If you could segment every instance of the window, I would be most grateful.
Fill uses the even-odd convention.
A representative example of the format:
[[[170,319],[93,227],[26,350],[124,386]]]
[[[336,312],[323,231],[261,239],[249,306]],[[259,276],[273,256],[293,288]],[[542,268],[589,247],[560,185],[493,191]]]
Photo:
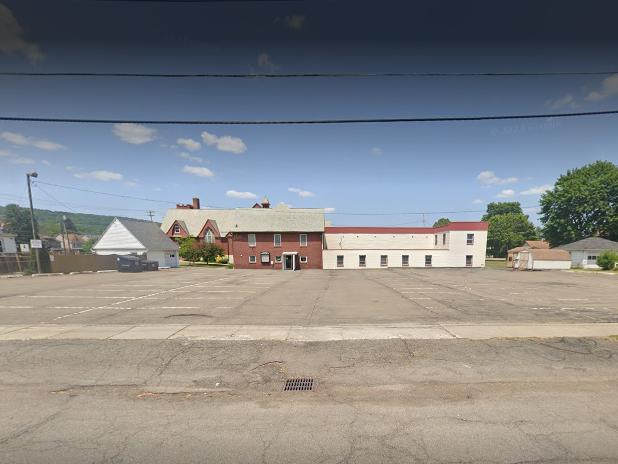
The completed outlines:
[[[165,257],[168,258],[174,258],[175,256],[175,254],[171,253],[173,254],[165,254]]]
[[[365,267],[366,265],[366,255],[359,255],[359,267]]]
[[[270,261],[270,256],[268,252],[262,252],[261,255],[261,262],[264,263],[269,263]]]
[[[443,234],[443,238],[442,242],[444,246],[446,243],[446,234]]]
[[[425,255],[425,266],[429,267],[432,266],[432,255]]]
[[[256,235],[254,234],[248,234],[248,245],[251,247],[255,247],[256,245]]]
[[[281,246],[281,234],[274,234],[274,246],[279,247]]]
[[[388,264],[388,256],[386,255],[381,255],[380,260],[380,265],[383,266],[387,266]]]
[[[249,258],[249,263],[256,263],[256,255],[250,255]]]
[[[301,255],[300,258],[300,262],[303,263],[307,263],[307,256],[305,256]]]
[[[409,266],[409,255],[402,255],[402,266]]]
[[[474,243],[474,234],[467,234],[467,245],[473,245]]]
[[[337,258],[337,267],[343,267],[344,265],[344,256],[342,255],[338,255]]]
[[[175,235],[180,234],[180,227],[177,223],[175,226],[174,224],[173,233]]]
[[[282,256],[278,255],[280,256],[275,256],[275,263],[281,263],[282,261]]]
[[[307,234],[300,234],[300,246],[303,247],[307,246]]]
[[[595,255],[591,256],[588,256],[588,260],[596,260],[597,258],[597,256],[593,256]]]
[[[207,228],[204,234],[204,241],[207,243],[215,243],[215,236],[213,231],[209,228]]]
[[[434,237],[435,241],[434,239],[434,245],[437,245],[438,240],[438,236],[436,234]]]
[[[471,255],[466,255],[466,265],[467,267],[471,267],[473,264],[473,256]]]
[[[4,252],[4,249],[3,242],[4,241],[0,240],[0,253]]]

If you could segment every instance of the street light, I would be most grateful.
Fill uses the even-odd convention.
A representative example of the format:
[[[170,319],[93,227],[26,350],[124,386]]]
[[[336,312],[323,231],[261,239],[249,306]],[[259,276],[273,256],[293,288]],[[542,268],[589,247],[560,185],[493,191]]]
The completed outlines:
[[[33,239],[36,240],[37,238],[35,227],[34,215],[31,188],[31,182],[30,177],[38,178],[38,172],[32,171],[27,173],[27,179],[29,199],[31,220]],[[37,265],[37,271],[40,275],[41,271],[41,266],[40,259],[39,248],[35,248],[35,252]]]

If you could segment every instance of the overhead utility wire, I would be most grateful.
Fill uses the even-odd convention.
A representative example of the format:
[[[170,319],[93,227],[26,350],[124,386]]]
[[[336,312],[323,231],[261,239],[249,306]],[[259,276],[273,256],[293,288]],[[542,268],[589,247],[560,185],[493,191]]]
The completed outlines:
[[[372,123],[419,122],[477,121],[488,120],[523,119],[571,117],[618,114],[618,110],[605,111],[547,114],[525,115],[483,116],[459,117],[392,118],[350,119],[306,120],[239,121],[205,120],[142,120],[120,119],[97,119],[63,118],[17,117],[0,116],[0,120],[5,121],[38,122],[71,123],[110,124],[127,124],[125,123],[160,125],[281,125],[304,124],[339,124]]]
[[[45,77],[124,77],[132,78],[136,77],[157,78],[236,78],[245,79],[268,78],[331,78],[354,77],[498,77],[521,76],[551,76],[584,75],[607,75],[618,74],[618,71],[568,71],[564,72],[491,72],[449,73],[441,72],[419,73],[407,72],[397,73],[304,73],[282,74],[227,74],[205,73],[107,73],[85,72],[0,72],[0,76]]]
[[[39,184],[48,185],[56,187],[74,190],[105,195],[118,197],[146,201],[162,203],[169,204],[173,204],[176,202],[141,198],[125,195],[115,194],[109,193],[84,189],[73,187],[63,186],[51,183],[36,181],[35,184]]]

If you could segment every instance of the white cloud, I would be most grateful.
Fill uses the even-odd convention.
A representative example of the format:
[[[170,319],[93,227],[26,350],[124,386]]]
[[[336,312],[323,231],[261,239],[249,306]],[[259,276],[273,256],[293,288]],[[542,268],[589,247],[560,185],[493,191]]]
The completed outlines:
[[[22,37],[23,33],[21,28],[10,10],[5,6],[0,3],[0,51],[5,54],[9,55],[15,52],[20,53],[27,57],[34,66],[45,59],[40,50],[40,45],[26,42]]]
[[[552,106],[552,109],[556,109],[564,106],[573,103],[574,98],[572,93],[568,94],[562,98],[555,101]]]
[[[290,187],[289,189],[288,187],[288,191],[296,193],[298,193],[302,190],[301,189],[295,188]]]
[[[17,155],[11,152],[6,151],[2,150],[0,150],[0,157],[12,157],[17,156]]]
[[[133,187],[138,185],[138,183],[137,182],[129,181],[127,182],[125,182],[125,186],[129,187]]]
[[[548,190],[549,190],[553,189],[554,185],[552,184],[546,184],[544,185],[530,188],[530,189],[520,192],[520,195],[530,195],[541,194]]]
[[[22,164],[26,164],[30,165],[35,164],[35,160],[29,158],[19,157],[18,155],[8,151],[0,150],[0,157],[3,157],[8,159],[10,163],[18,165]]]
[[[539,208],[537,207],[529,207],[527,208],[523,208],[522,211],[525,214],[538,214]]]
[[[226,136],[219,137],[206,131],[201,133],[202,140],[209,146],[216,145],[217,150],[239,154],[246,152],[247,148],[243,141],[239,138],[226,135]]]
[[[324,211],[327,215],[329,213],[333,213],[335,212],[335,208],[333,207],[328,207],[324,209]]]
[[[103,170],[96,170],[89,172],[83,172],[74,174],[74,177],[80,179],[93,179],[102,181],[107,182],[113,180],[122,181],[124,177],[122,174]]]
[[[251,192],[241,192],[233,190],[229,190],[225,193],[227,197],[235,198],[248,199],[252,199],[257,198],[257,195]]]
[[[187,153],[182,152],[177,155],[180,157],[189,160],[189,161],[201,163],[203,162],[203,159],[200,157],[193,156]]]
[[[381,148],[376,147],[372,149],[372,151],[375,155],[380,156],[384,153],[383,152]]]
[[[272,73],[276,72],[279,68],[279,66],[275,65],[272,61],[271,56],[265,53],[261,53],[258,57],[258,67],[261,69],[265,69],[271,73]]]
[[[48,166],[51,166],[51,163],[47,160],[43,160],[41,161],[44,165]]]
[[[510,183],[517,182],[519,179],[515,177],[504,178],[500,178],[496,176],[494,171],[483,171],[475,178],[480,182],[487,185],[502,185]]]
[[[286,16],[285,21],[286,26],[291,29],[297,31],[299,31],[303,29],[304,25],[305,15],[304,14],[302,15],[298,15]]]
[[[475,204],[483,204],[484,202],[484,200],[480,199],[476,199],[472,202]]]
[[[313,197],[315,196],[312,192],[308,191],[300,191],[298,193],[300,197]]]
[[[618,95],[618,74],[615,74],[606,78],[602,82],[602,87],[600,91],[596,91],[590,92],[586,98],[589,100],[596,101],[604,99],[613,96]]]
[[[506,190],[502,190],[502,192],[496,196],[498,197],[496,198],[506,198],[516,196],[516,194],[514,190],[508,189]]]
[[[4,131],[0,136],[6,140],[16,145],[25,146],[33,146],[40,149],[51,151],[53,151],[66,148],[64,146],[44,139],[38,139],[31,137],[24,136],[23,134],[15,133]]]
[[[191,139],[178,138],[176,142],[180,145],[186,149],[190,151],[196,151],[200,149],[201,147],[201,143]]]
[[[214,177],[214,173],[208,169],[204,167],[191,166],[185,165],[182,170],[183,172],[194,175],[200,177]]]
[[[115,135],[125,142],[137,145],[143,144],[154,140],[156,137],[157,130],[153,128],[149,128],[143,125],[132,123],[121,123],[113,125],[113,131]]]

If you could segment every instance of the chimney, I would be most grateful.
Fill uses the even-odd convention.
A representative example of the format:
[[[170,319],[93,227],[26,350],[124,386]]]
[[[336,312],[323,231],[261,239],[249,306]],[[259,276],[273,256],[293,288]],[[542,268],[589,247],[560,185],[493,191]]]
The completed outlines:
[[[262,202],[262,208],[269,208],[270,206],[270,204],[266,196],[265,196]]]
[[[193,209],[200,209],[200,202],[199,198],[194,197],[193,200]]]

